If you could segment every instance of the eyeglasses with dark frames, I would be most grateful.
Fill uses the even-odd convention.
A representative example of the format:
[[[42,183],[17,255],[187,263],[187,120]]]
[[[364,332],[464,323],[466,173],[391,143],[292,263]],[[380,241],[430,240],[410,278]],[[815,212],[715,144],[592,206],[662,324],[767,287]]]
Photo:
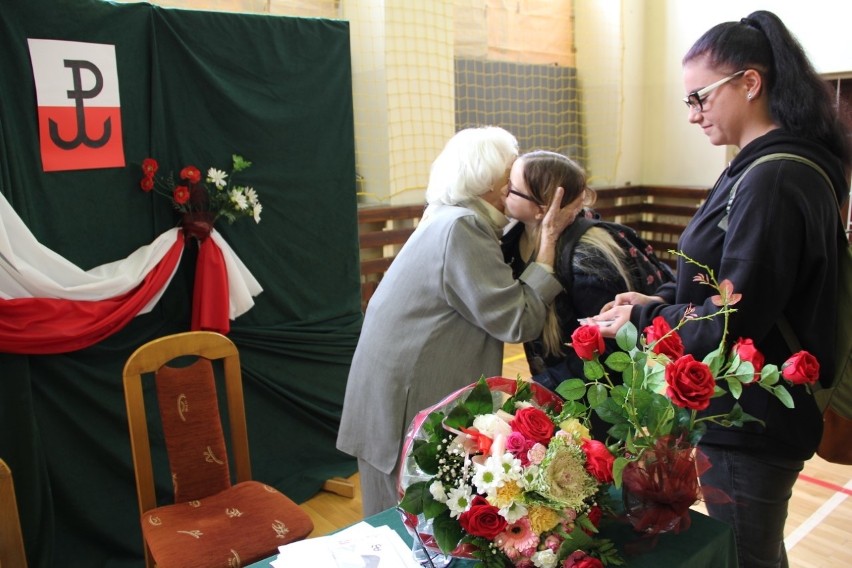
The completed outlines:
[[[539,201],[533,197],[529,195],[520,192],[516,190],[509,186],[507,190],[509,194],[512,194],[529,201],[538,205],[540,205]]]
[[[745,73],[746,70],[741,70],[709,85],[688,94],[683,100],[689,109],[699,112],[703,112],[703,105],[708,95],[713,91],[721,86]]]

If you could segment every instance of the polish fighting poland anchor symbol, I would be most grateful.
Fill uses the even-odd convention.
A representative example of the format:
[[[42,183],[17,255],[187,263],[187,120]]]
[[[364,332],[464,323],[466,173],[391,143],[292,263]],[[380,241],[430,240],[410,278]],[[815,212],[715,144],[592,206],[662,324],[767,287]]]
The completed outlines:
[[[52,141],[56,146],[64,150],[70,150],[82,145],[92,148],[100,148],[110,140],[112,128],[111,118],[107,117],[103,124],[103,134],[98,140],[91,139],[86,130],[86,124],[84,99],[96,98],[103,88],[103,77],[98,67],[89,61],[79,60],[64,60],[64,66],[72,70],[74,89],[67,91],[68,98],[75,100],[75,106],[77,126],[76,136],[70,140],[65,140],[60,136],[58,125],[53,119],[49,119],[49,134]],[[83,90],[81,69],[87,70],[94,76],[95,84],[91,89]]]

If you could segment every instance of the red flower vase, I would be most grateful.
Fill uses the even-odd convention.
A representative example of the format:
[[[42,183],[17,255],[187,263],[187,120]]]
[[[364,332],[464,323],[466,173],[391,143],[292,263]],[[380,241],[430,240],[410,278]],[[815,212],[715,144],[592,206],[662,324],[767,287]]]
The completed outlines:
[[[655,447],[646,450],[637,461],[629,463],[624,469],[622,479],[622,492],[626,517],[637,532],[650,536],[671,532],[676,533],[688,529],[691,522],[690,507],[701,499],[701,488],[699,482],[699,470],[697,466],[697,450],[692,446],[667,439],[657,441]]]
[[[187,238],[193,237],[199,241],[203,241],[208,238],[213,228],[215,218],[212,212],[206,211],[191,211],[183,213],[181,222],[181,226]]]

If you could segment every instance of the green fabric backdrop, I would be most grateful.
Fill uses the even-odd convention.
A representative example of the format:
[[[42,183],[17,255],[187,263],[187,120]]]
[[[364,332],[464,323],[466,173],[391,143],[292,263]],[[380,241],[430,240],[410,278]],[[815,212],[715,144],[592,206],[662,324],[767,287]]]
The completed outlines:
[[[348,23],[340,21],[173,10],[143,4],[116,5],[96,0],[0,0],[0,189],[40,242],[84,269],[122,258],[176,224],[177,219],[166,200],[139,190],[140,162],[148,155],[159,160],[162,171],[176,171],[186,164],[229,169],[231,153],[239,153],[254,163],[239,179],[257,190],[264,209],[259,226],[247,219],[217,227],[264,288],[253,309],[233,322],[230,336],[241,350],[254,477],[277,487],[299,502],[308,498],[332,475],[348,476],[356,470],[354,460],[334,449],[347,372],[361,326],[352,106]],[[188,246],[178,274],[155,309],[103,342],[83,351],[46,356],[0,355],[0,454],[13,470],[31,566],[141,566],[141,540],[121,381],[123,362],[143,341],[188,328],[196,250]],[[36,100],[26,38],[58,39],[116,45],[126,168],[42,173],[37,134]],[[164,470],[157,483],[168,490],[168,473]]]

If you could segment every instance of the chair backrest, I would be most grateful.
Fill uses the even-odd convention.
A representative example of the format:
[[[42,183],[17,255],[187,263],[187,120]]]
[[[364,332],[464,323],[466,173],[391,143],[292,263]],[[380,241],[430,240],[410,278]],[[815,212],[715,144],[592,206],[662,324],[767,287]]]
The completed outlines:
[[[26,568],[27,564],[17,505],[11,471],[5,462],[0,458],[0,567]]]
[[[175,334],[150,341],[137,349],[127,360],[123,374],[125,395],[140,514],[157,506],[150,445],[143,392],[143,376],[150,377],[155,383],[166,445],[172,470],[176,501],[187,501],[207,496],[230,486],[230,475],[219,413],[212,362],[222,360],[233,458],[237,482],[251,480],[251,473],[239,357],[236,347],[227,337],[214,332],[196,331]],[[187,356],[200,358],[190,365],[181,367],[167,364]]]

